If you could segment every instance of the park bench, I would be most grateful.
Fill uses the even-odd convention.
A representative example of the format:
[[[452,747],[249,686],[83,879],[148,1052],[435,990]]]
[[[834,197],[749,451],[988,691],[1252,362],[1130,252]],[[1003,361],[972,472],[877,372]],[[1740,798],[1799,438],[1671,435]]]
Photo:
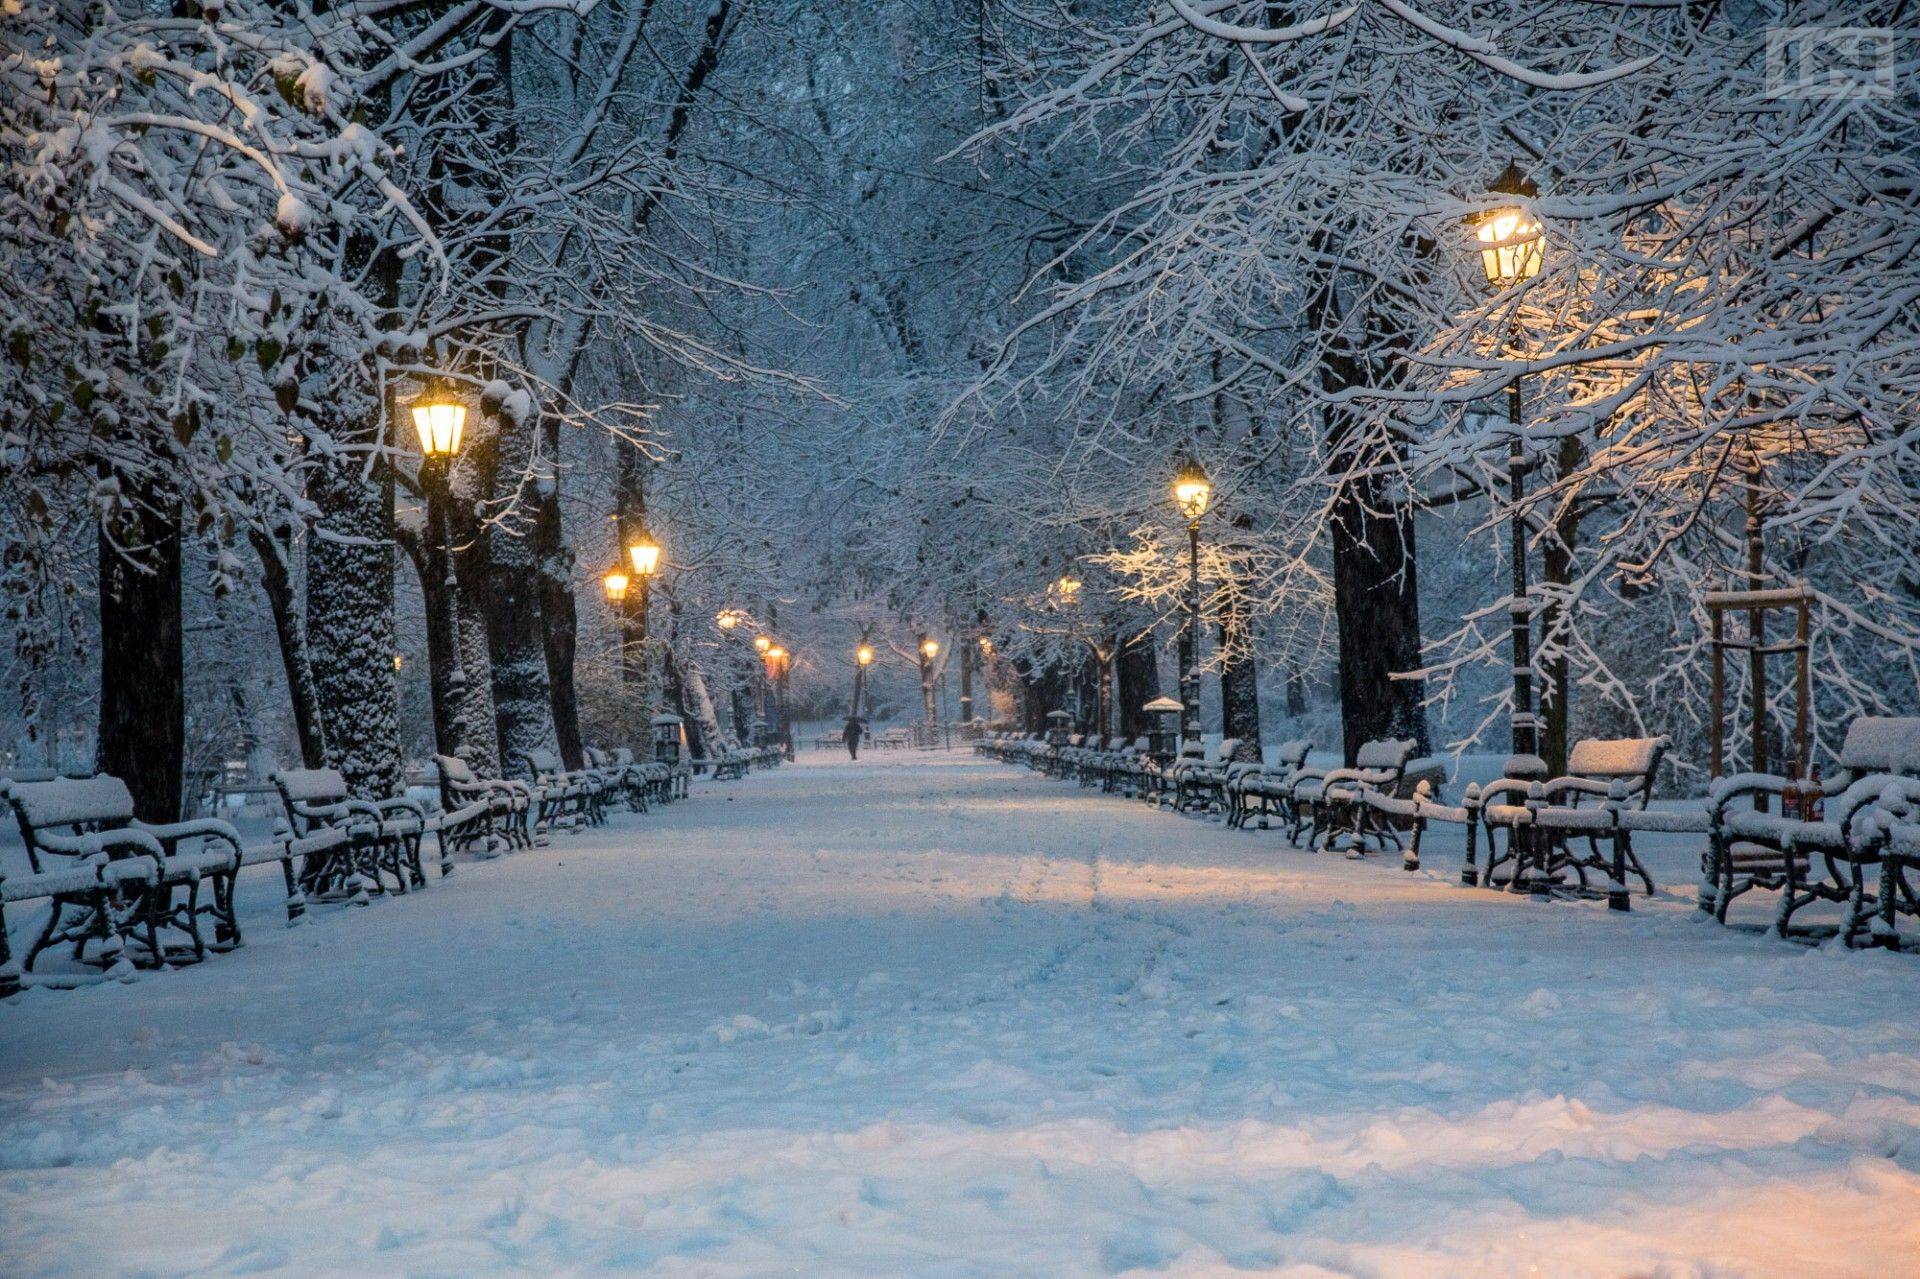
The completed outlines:
[[[629,747],[610,750],[588,747],[583,752],[588,772],[599,780],[609,801],[617,797],[633,812],[646,813],[657,796],[658,779],[666,774],[664,767],[654,768],[637,761]]]
[[[1225,808],[1224,788],[1230,766],[1235,761],[1242,739],[1229,737],[1223,739],[1210,751],[1197,758],[1185,759],[1175,778],[1174,810],[1181,812],[1197,807],[1209,812]]]
[[[1259,829],[1267,829],[1270,818],[1277,815],[1284,821],[1292,822],[1291,783],[1295,774],[1304,767],[1312,745],[1307,739],[1296,739],[1280,744],[1271,763],[1241,763],[1230,766],[1225,790],[1227,803],[1227,826],[1244,829],[1252,818],[1259,818]]]
[[[1892,832],[1908,824],[1903,818],[1915,780],[1920,778],[1920,717],[1860,717],[1850,726],[1839,753],[1840,771],[1817,785],[1825,814],[1817,821],[1735,806],[1740,800],[1783,796],[1791,784],[1787,778],[1750,772],[1716,780],[1708,800],[1709,843],[1698,904],[1724,924],[1733,899],[1759,887],[1780,892],[1771,931],[1787,936],[1794,913],[1816,900],[1843,903],[1847,911],[1840,932],[1849,945],[1879,914],[1890,929],[1904,886],[1904,852],[1892,868],[1882,866],[1882,850],[1892,844]],[[1896,900],[1884,903],[1867,888],[1870,869],[1879,871],[1877,886],[1889,886]],[[1812,782],[1801,782],[1804,794],[1816,794]]]
[[[444,826],[443,835],[456,851],[468,851],[484,844],[486,852],[504,851],[496,848],[496,840],[503,841],[507,848],[533,846],[532,820],[537,802],[535,789],[520,779],[487,779],[478,777],[470,765],[458,756],[434,755],[433,760],[437,776],[440,801],[444,813],[466,815],[461,824]],[[471,810],[484,809],[483,819],[476,821]]]
[[[1648,897],[1656,890],[1650,875],[1631,847],[1631,826],[1617,814],[1647,811],[1658,771],[1672,742],[1663,737],[1580,740],[1568,755],[1566,776],[1548,780],[1503,778],[1480,788],[1467,807],[1486,831],[1487,861],[1479,880],[1486,886],[1545,891],[1573,871],[1582,890],[1589,889],[1589,872],[1605,877],[1611,893],[1624,891],[1625,875],[1636,875]],[[1464,879],[1472,874],[1474,840],[1470,834]],[[1495,832],[1506,832],[1503,851]],[[1508,867],[1504,883],[1497,874],[1502,866]],[[1577,842],[1585,845],[1585,852],[1573,851]]]
[[[50,900],[48,921],[25,955],[22,967],[29,971],[47,947],[71,943],[75,961],[108,968],[123,958],[138,963],[128,946],[143,948],[148,966],[181,961],[187,954],[163,941],[162,930],[185,932],[193,960],[203,959],[208,950],[239,946],[242,936],[234,908],[234,886],[243,853],[234,827],[213,818],[154,825],[135,820],[131,793],[118,777],[11,779],[4,786],[25,846],[32,875],[0,881],[0,967],[7,963],[3,901]],[[199,929],[202,916],[213,921],[211,944]],[[98,944],[91,959],[87,953],[88,943]],[[210,892],[202,899],[203,880]]]
[[[1398,834],[1377,808],[1367,802],[1370,794],[1398,795],[1417,744],[1413,739],[1377,739],[1364,742],[1355,753],[1353,766],[1325,770],[1303,765],[1292,777],[1286,800],[1294,812],[1288,833],[1289,842],[1297,846],[1300,833],[1308,833],[1308,847],[1331,847],[1336,838],[1344,838],[1352,855],[1364,855],[1369,839],[1399,847]]]
[[[535,826],[551,829],[559,825],[599,824],[603,817],[605,786],[603,780],[591,774],[569,772],[557,754],[542,748],[524,752],[517,757],[526,780],[536,793]]]
[[[335,769],[297,769],[277,771],[271,778],[282,799],[289,835],[298,841],[330,830],[345,836],[343,840],[315,847],[305,859],[299,883],[304,894],[315,897],[332,895],[360,901],[366,893],[386,891],[382,873],[392,875],[396,894],[426,885],[420,857],[420,845],[430,826],[426,812],[418,802],[401,797],[370,801],[352,797],[342,773]]]
[[[725,748],[720,755],[713,757],[707,761],[709,774],[714,781],[736,780],[746,776],[751,766],[753,757],[752,752],[737,747]]]

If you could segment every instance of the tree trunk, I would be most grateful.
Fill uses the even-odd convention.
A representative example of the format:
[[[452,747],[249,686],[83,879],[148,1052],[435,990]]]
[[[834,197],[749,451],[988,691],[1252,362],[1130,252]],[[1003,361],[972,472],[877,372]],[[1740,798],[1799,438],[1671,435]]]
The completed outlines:
[[[1572,582],[1574,551],[1578,541],[1580,515],[1569,501],[1554,514],[1553,535],[1546,540],[1542,554],[1543,588],[1549,602],[1543,611],[1538,643],[1558,650],[1544,665],[1542,755],[1550,777],[1566,776],[1570,742],[1571,697],[1570,662],[1566,648],[1570,630],[1565,608],[1560,602]],[[1584,443],[1577,437],[1567,437],[1560,442],[1556,462],[1559,476],[1573,473],[1585,460]]]
[[[364,479],[361,453],[325,457],[311,475],[310,492],[321,519],[309,549],[306,599],[312,668],[327,739],[328,762],[343,773],[352,792],[366,799],[397,795],[403,783],[394,625],[393,493],[391,478]],[[377,444],[377,425],[355,429],[353,443]]]
[[[1261,732],[1256,658],[1246,638],[1241,632],[1245,624],[1244,613],[1236,604],[1229,604],[1220,627],[1220,642],[1224,656],[1221,677],[1223,736],[1241,740],[1240,759],[1255,760],[1260,758]]]
[[[182,817],[182,772],[185,755],[185,707],[181,597],[181,554],[177,502],[171,493],[128,474],[120,477],[129,506],[112,528],[99,530],[98,549],[101,588],[99,606],[101,686],[97,768],[122,779],[131,793],[137,818],[151,822],[175,822]]]
[[[1148,734],[1154,727],[1152,719],[1142,707],[1160,695],[1158,667],[1150,630],[1123,643],[1118,659],[1118,692],[1120,733],[1131,739]]]
[[[573,582],[574,556],[566,540],[559,500],[559,416],[548,413],[542,415],[542,440],[545,456],[533,533],[534,551],[539,570],[540,610],[551,707],[560,753],[568,768],[577,769],[584,764],[575,675],[577,620]]]
[[[1379,738],[1415,739],[1419,755],[1429,750],[1421,680],[1393,678],[1396,674],[1417,669],[1421,661],[1413,522],[1404,508],[1396,508],[1378,483],[1370,480],[1349,480],[1336,501],[1331,529],[1335,586],[1335,608],[1339,634],[1339,678],[1345,757],[1350,763],[1361,743]]]
[[[535,751],[558,752],[548,677],[539,580],[534,548],[526,529],[510,529],[497,520],[486,531],[487,583],[486,612],[493,681],[493,697],[501,760],[511,769],[524,756]],[[533,506],[534,488],[532,423],[525,419],[526,406],[509,404],[500,414],[492,490],[500,507],[528,511]]]
[[[290,532],[283,526],[271,533],[255,528],[248,534],[261,566],[261,583],[276,631],[302,765],[307,768],[323,768],[326,758],[325,732],[311,665],[305,617],[296,593],[291,569],[292,549]]]

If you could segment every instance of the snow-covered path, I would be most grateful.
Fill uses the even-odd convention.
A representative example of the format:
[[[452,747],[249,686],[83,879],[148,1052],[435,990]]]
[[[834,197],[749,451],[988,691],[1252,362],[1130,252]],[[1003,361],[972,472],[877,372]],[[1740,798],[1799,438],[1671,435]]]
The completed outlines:
[[[1584,903],[1547,905],[1452,887],[1445,857],[1426,874],[1287,851],[1275,836],[1238,834],[967,757],[811,765],[804,762],[530,853],[464,867],[430,892],[275,928],[266,885],[254,885],[249,946],[199,968],[76,992],[33,991],[0,1009],[0,1275],[1078,1275],[1128,1272],[1407,1275],[1920,1275],[1920,961],[1809,950],[1698,924],[1676,905],[1621,917]]]

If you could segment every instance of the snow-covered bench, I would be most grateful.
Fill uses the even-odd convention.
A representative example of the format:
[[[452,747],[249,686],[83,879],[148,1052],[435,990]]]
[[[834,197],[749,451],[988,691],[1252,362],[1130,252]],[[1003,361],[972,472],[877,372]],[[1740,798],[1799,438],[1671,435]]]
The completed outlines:
[[[568,771],[557,754],[544,748],[520,753],[518,760],[526,782],[536,793],[535,826],[550,829],[558,825],[576,823],[599,824],[603,819],[606,785],[604,779],[593,773]]]
[[[503,840],[507,846],[532,847],[533,839],[531,824],[538,800],[534,787],[518,779],[486,779],[478,777],[470,765],[458,756],[434,755],[443,818],[442,851],[465,851],[483,845],[488,853],[496,852],[495,840]]]
[[[121,779],[107,775],[5,782],[5,791],[26,848],[32,875],[0,880],[0,984],[14,985],[7,945],[3,903],[47,898],[50,906],[48,921],[23,958],[28,971],[49,946],[72,943],[75,960],[104,967],[135,958],[128,947],[140,947],[148,964],[180,961],[186,954],[162,941],[162,930],[185,932],[193,959],[240,944],[241,934],[234,908],[234,881],[241,864],[241,842],[232,826],[215,818],[153,825],[135,820],[132,796]],[[213,921],[212,943],[200,933],[202,916]],[[93,957],[86,954],[89,943],[98,944]],[[203,901],[202,882],[211,890]]]
[[[1243,829],[1252,818],[1259,817],[1260,829],[1268,829],[1269,817],[1278,816],[1287,823],[1292,822],[1291,789],[1294,776],[1304,767],[1312,745],[1307,739],[1296,739],[1280,744],[1271,763],[1244,762],[1230,766],[1225,786],[1228,826]]]
[[[1870,927],[1889,932],[1906,886],[1903,867],[1912,863],[1897,851],[1893,866],[1882,866],[1883,850],[1906,848],[1894,835],[1908,825],[1915,780],[1920,778],[1920,717],[1860,717],[1850,726],[1839,753],[1840,772],[1818,784],[1801,782],[1802,794],[1823,807],[1818,820],[1736,806],[1761,796],[1784,797],[1792,782],[1779,776],[1745,773],[1717,780],[1708,796],[1709,846],[1698,904],[1724,923],[1733,899],[1758,887],[1780,892],[1772,929],[1784,937],[1797,910],[1817,900],[1845,903],[1846,915],[1840,931],[1849,944]],[[1882,892],[1891,892],[1893,901],[1881,902]]]
[[[1242,739],[1229,737],[1223,739],[1209,752],[1197,759],[1186,759],[1175,778],[1174,810],[1183,811],[1197,807],[1210,813],[1216,808],[1225,809],[1224,789],[1229,769],[1238,757]]]
[[[1350,853],[1365,854],[1369,839],[1400,848],[1398,833],[1378,808],[1367,801],[1374,796],[1398,796],[1417,745],[1413,739],[1377,739],[1363,743],[1355,753],[1353,766],[1324,770],[1304,766],[1292,775],[1289,798],[1295,814],[1288,833],[1290,843],[1296,843],[1302,830],[1308,832],[1308,847],[1331,847],[1336,837],[1345,837]]]
[[[1569,753],[1566,776],[1543,781],[1536,778],[1503,778],[1480,788],[1467,807],[1486,831],[1487,860],[1478,880],[1490,888],[1502,885],[1496,871],[1509,865],[1505,886],[1516,892],[1531,887],[1541,891],[1571,869],[1583,890],[1589,886],[1589,871],[1607,878],[1610,902],[1624,910],[1625,877],[1629,872],[1641,880],[1645,894],[1654,894],[1653,880],[1631,847],[1631,825],[1614,819],[1619,813],[1647,811],[1658,770],[1672,743],[1664,737],[1580,740]],[[1470,839],[1462,881],[1474,882],[1473,843]],[[1585,841],[1585,853],[1573,852],[1574,841]],[[1505,831],[1505,848],[1502,852],[1495,833]]]
[[[320,846],[305,859],[299,882],[304,893],[316,897],[330,894],[357,900],[367,893],[385,891],[384,873],[392,876],[396,893],[426,886],[420,858],[420,845],[430,826],[427,812],[417,801],[401,797],[370,801],[352,797],[343,774],[334,769],[290,769],[274,773],[271,780],[281,797],[290,839],[306,839],[323,832],[335,832],[344,838]]]

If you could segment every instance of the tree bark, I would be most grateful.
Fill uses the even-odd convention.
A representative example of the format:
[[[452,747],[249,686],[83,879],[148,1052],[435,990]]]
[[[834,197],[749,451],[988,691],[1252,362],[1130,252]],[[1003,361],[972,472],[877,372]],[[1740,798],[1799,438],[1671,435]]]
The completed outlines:
[[[393,498],[391,477],[363,478],[364,456],[356,452],[326,457],[311,475],[310,494],[321,516],[309,551],[306,599],[312,668],[326,733],[327,761],[343,773],[352,792],[364,798],[384,798],[399,793],[403,780],[397,680],[395,672]],[[346,442],[377,443],[377,424],[342,433]]]
[[[535,559],[538,565],[542,631],[552,713],[561,757],[570,770],[582,767],[584,759],[575,674],[577,643],[577,615],[573,585],[574,555],[566,540],[559,499],[559,416],[547,412],[542,415],[542,440],[545,458],[533,533]]]
[[[270,533],[257,527],[248,534],[260,564],[262,589],[275,627],[303,768],[319,768],[326,764],[325,730],[312,670],[305,617],[296,592],[291,568],[292,550],[290,531],[284,525]]]
[[[1118,658],[1118,693],[1120,733],[1131,739],[1148,734],[1153,728],[1152,717],[1142,708],[1160,695],[1158,667],[1150,631],[1123,642]]]
[[[1256,659],[1251,647],[1240,632],[1244,625],[1244,612],[1236,605],[1229,604],[1220,627],[1220,642],[1224,653],[1221,681],[1223,736],[1241,740],[1240,757],[1244,759],[1260,759],[1261,732]]]
[[[487,583],[486,612],[493,681],[493,697],[501,760],[509,767],[533,751],[557,752],[558,743],[552,710],[535,550],[530,538],[495,521],[486,532]],[[492,490],[499,508],[525,511],[531,508],[534,486],[532,424],[515,414],[511,405],[500,415]]]
[[[97,757],[100,771],[122,778],[131,793],[137,818],[151,822],[173,822],[182,816],[182,773],[185,755],[185,706],[181,596],[181,550],[177,498],[165,489],[124,473],[120,478],[129,506],[111,527],[99,531],[100,722]]]

